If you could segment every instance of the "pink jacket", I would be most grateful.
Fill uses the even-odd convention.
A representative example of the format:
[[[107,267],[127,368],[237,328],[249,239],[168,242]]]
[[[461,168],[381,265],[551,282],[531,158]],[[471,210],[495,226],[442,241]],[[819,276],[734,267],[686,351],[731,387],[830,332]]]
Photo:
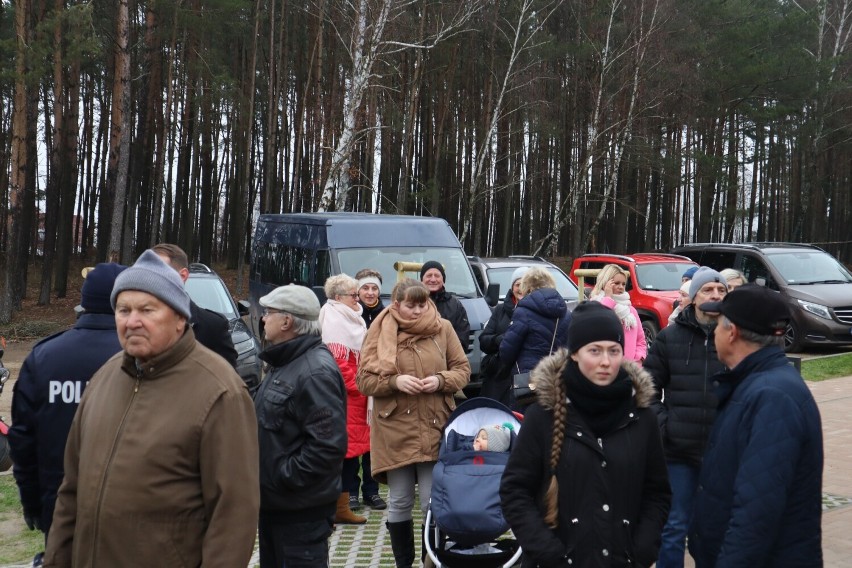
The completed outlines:
[[[630,306],[630,310],[636,321],[636,325],[629,329],[625,327],[624,330],[625,335],[624,354],[625,358],[634,361],[641,363],[647,356],[647,347],[646,340],[639,315],[633,306]],[[601,304],[611,309],[615,308],[615,301],[609,297],[604,297],[599,300]]]

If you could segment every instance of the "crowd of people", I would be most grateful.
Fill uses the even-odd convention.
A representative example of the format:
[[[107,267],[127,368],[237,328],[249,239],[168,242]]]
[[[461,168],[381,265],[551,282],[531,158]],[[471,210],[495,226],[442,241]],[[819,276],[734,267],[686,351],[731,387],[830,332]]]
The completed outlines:
[[[445,267],[437,261],[424,262],[418,279],[400,279],[382,303],[383,275],[371,268],[327,278],[323,305],[313,290],[290,283],[261,296],[265,373],[260,385],[246,385],[234,369],[236,355],[223,317],[194,305],[184,289],[189,259],[178,246],[162,243],[143,253],[131,267],[106,262],[89,271],[81,292],[83,313],[73,328],[40,341],[24,362],[14,393],[9,437],[25,523],[45,533],[45,551],[34,558],[33,566],[246,566],[258,538],[261,568],[328,566],[328,539],[337,524],[365,524],[361,509],[383,510],[397,568],[427,564],[425,519],[444,428],[472,374],[467,355],[471,333],[463,304],[445,288]],[[480,333],[482,396],[502,402],[524,420],[517,435],[508,424],[484,424],[470,441],[471,452],[508,452],[499,492],[502,512],[523,551],[521,567],[682,567],[689,552],[699,568],[754,566],[821,567],[822,434],[817,404],[778,344],[791,315],[779,295],[735,271],[696,267],[686,273],[669,323],[648,347],[639,316],[626,291],[628,275],[615,264],[601,268],[588,300],[569,312],[548,271],[536,267],[516,269],[505,297]],[[379,495],[379,483],[387,485],[387,502]],[[517,377],[528,381],[521,398]]]

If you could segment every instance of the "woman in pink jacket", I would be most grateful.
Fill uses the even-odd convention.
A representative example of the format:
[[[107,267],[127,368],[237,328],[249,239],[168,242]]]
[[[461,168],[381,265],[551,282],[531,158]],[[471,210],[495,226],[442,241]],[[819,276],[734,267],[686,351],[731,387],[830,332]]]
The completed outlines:
[[[647,356],[647,347],[646,340],[638,313],[631,303],[626,288],[628,274],[615,264],[608,264],[602,268],[597,277],[595,286],[589,298],[615,311],[622,325],[624,332],[624,358],[641,364]]]

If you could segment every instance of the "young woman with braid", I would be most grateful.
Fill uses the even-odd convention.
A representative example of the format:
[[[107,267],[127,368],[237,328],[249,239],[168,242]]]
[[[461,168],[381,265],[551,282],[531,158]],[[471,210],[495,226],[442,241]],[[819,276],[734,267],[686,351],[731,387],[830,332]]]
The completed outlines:
[[[648,567],[655,562],[671,499],[666,466],[656,415],[648,407],[653,390],[652,378],[641,367],[623,356],[624,330],[615,312],[596,302],[584,302],[575,309],[568,332],[568,347],[542,360],[531,373],[537,387],[537,402],[529,407],[501,482],[500,493],[504,515],[524,551],[523,567]]]

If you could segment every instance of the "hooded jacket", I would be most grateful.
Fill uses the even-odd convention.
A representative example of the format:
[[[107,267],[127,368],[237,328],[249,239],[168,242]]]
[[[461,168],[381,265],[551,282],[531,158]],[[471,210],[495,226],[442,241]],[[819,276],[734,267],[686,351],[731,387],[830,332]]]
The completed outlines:
[[[689,548],[698,568],[726,568],[743,567],[766,568],[809,568],[822,566],[821,532],[823,453],[821,420],[815,401],[801,377],[789,363],[780,347],[769,346],[752,353],[732,370],[718,375],[720,406],[702,466],[692,526],[689,535]]]
[[[566,346],[568,329],[571,317],[563,298],[555,288],[543,288],[534,291],[520,300],[513,313],[511,323],[504,335],[499,350],[501,362],[511,367],[513,373],[529,372],[541,359]]]
[[[643,365],[653,378],[656,391],[651,405],[657,414],[662,431],[667,459],[696,466],[700,465],[710,431],[716,414],[717,398],[712,385],[712,376],[724,369],[724,365],[718,360],[714,340],[714,333],[698,323],[693,306],[689,305],[679,315],[673,324],[662,330],[653,343]],[[665,401],[660,400],[665,394]]]
[[[653,393],[652,378],[635,363],[626,360],[621,364],[633,383],[633,403],[612,432],[598,440],[568,400],[565,435],[556,471],[558,486],[558,526],[552,530],[544,522],[544,497],[550,482],[550,456],[553,433],[554,408],[559,404],[557,385],[562,379],[571,354],[563,349],[542,361],[531,374],[536,384],[537,402],[529,407],[503,476],[500,491],[503,513],[525,553],[538,567],[648,567],[656,560],[662,529],[667,518],[671,496],[663,451],[656,419],[648,407]]]
[[[44,567],[168,566],[173,567],[220,566],[227,567],[245,565],[250,558],[255,540],[259,498],[256,418],[245,384],[225,360],[197,342],[191,328],[169,349],[137,368],[135,359],[123,352],[112,357],[91,379],[69,433],[65,457],[65,477],[57,496],[56,509],[44,559]]]
[[[24,362],[17,380],[12,401],[12,425],[8,431],[15,478],[20,491],[21,501],[25,516],[40,519],[43,530],[47,535],[51,525],[57,491],[63,479],[63,460],[67,436],[83,392],[89,380],[107,360],[121,350],[113,314],[84,313],[78,319],[72,329],[53,335],[37,343]]]
[[[470,365],[449,321],[439,317],[432,303],[426,302],[432,308],[420,317],[431,320],[427,331],[414,333],[400,329],[396,336],[395,353],[388,360],[384,360],[379,347],[384,319],[392,318],[391,308],[381,314],[368,331],[361,351],[361,363],[356,380],[359,389],[363,394],[374,397],[374,408],[371,426],[371,464],[373,477],[382,483],[386,482],[386,472],[406,465],[437,460],[440,441],[444,426],[455,407],[454,393],[466,386],[470,377]],[[396,385],[396,379],[401,373],[421,378],[436,374],[442,381],[436,392],[410,395],[399,390]]]
[[[264,349],[260,358],[270,364],[271,368],[255,395],[255,404],[259,426],[260,459],[261,515],[284,522],[318,520],[333,515],[341,489],[341,470],[347,447],[346,408],[346,391],[340,369],[319,336],[304,335]]]

